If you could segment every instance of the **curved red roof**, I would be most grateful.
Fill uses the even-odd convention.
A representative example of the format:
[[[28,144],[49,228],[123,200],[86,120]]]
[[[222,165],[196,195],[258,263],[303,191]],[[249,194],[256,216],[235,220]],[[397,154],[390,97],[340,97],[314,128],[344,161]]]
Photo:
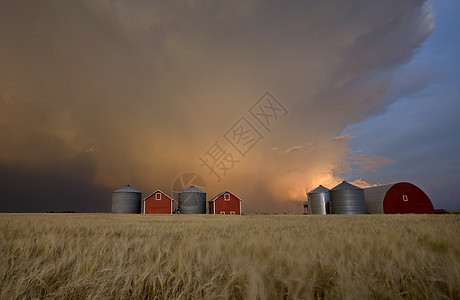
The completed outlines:
[[[386,193],[384,197],[383,204],[383,210],[384,214],[402,214],[407,213],[426,214],[430,214],[434,213],[434,208],[432,203],[428,196],[418,187],[410,183],[405,182],[401,182],[393,185],[391,187]]]

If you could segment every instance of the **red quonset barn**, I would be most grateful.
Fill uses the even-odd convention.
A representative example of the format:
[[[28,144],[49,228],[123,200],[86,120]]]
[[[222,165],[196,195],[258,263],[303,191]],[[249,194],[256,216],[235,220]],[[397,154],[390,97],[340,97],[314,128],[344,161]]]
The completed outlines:
[[[219,194],[209,201],[209,214],[224,214],[237,215],[241,215],[241,206],[242,200],[230,192],[226,191]]]
[[[173,199],[161,191],[158,190],[153,193],[144,199],[143,202],[142,210],[144,214],[172,214],[173,208]]]
[[[428,196],[418,187],[410,183],[404,182],[398,183],[364,189],[365,211],[369,214],[405,214],[409,213],[420,214],[434,214],[434,208],[432,203]]]

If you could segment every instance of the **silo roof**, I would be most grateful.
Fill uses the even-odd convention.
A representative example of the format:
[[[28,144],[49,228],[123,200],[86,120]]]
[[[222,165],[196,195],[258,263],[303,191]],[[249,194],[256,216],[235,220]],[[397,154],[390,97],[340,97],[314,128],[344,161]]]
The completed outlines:
[[[190,187],[186,189],[179,193],[205,193],[205,192],[193,186],[190,186]]]
[[[351,184],[346,182],[347,181],[344,181],[329,191],[349,190],[362,190],[362,188],[360,188]]]
[[[321,185],[318,186],[318,187],[307,193],[308,194],[315,194],[326,193],[330,190],[329,189]]]
[[[129,185],[126,185],[126,186],[117,190],[113,191],[115,193],[127,193],[131,192],[132,193],[141,193],[141,192],[133,188]]]

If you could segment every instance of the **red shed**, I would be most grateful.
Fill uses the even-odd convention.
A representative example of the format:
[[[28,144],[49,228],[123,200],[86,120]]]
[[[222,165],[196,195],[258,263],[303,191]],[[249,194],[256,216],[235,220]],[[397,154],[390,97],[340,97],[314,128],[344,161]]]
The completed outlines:
[[[224,214],[237,215],[241,215],[241,204],[242,200],[227,190],[227,191],[223,192],[219,194],[209,201],[209,214]]]
[[[434,208],[432,203],[428,196],[418,187],[410,183],[404,182],[399,182],[401,183],[392,184],[364,189],[364,199],[366,212],[370,214],[404,214],[408,213],[423,214],[434,214]]]
[[[144,199],[143,200],[143,204],[142,206],[144,214],[172,214],[173,208],[173,204],[174,200],[166,194],[159,190],[156,191]]]

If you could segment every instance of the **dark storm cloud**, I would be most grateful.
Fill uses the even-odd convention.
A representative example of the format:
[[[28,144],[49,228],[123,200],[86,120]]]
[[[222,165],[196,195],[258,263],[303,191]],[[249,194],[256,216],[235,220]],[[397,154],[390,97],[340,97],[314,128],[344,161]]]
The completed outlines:
[[[90,180],[94,174],[94,168],[84,157],[80,157],[68,162],[64,164],[53,165],[37,170],[26,169],[21,167],[2,164],[0,166],[0,178],[2,193],[1,199],[2,207],[2,212],[47,212],[51,211],[58,212],[68,211],[81,212],[106,212],[110,210],[110,198],[106,196],[110,194],[110,189],[96,186]]]
[[[242,3],[206,1],[40,1],[5,1],[0,4],[0,99],[2,107],[0,114],[0,161],[6,170],[14,170],[24,176],[4,176],[3,185],[18,186],[41,195],[41,190],[34,187],[36,175],[44,174],[41,186],[53,186],[53,179],[59,178],[68,191],[85,186],[96,194],[130,183],[147,194],[157,188],[168,191],[174,179],[183,172],[199,172],[207,179],[210,195],[228,188],[246,200],[248,210],[257,210],[263,201],[265,210],[278,209],[288,203],[303,200],[305,188],[338,181],[341,172],[350,168],[345,158],[350,151],[348,144],[331,141],[348,125],[361,120],[396,100],[387,95],[395,71],[409,60],[433,29],[430,7],[423,1],[246,1]],[[289,114],[255,147],[221,183],[217,183],[199,164],[198,157],[236,121],[268,89],[288,108]],[[81,201],[83,209],[105,207],[109,193],[95,205]],[[24,197],[9,197],[9,203],[20,203]],[[57,203],[55,195],[42,204]]]

